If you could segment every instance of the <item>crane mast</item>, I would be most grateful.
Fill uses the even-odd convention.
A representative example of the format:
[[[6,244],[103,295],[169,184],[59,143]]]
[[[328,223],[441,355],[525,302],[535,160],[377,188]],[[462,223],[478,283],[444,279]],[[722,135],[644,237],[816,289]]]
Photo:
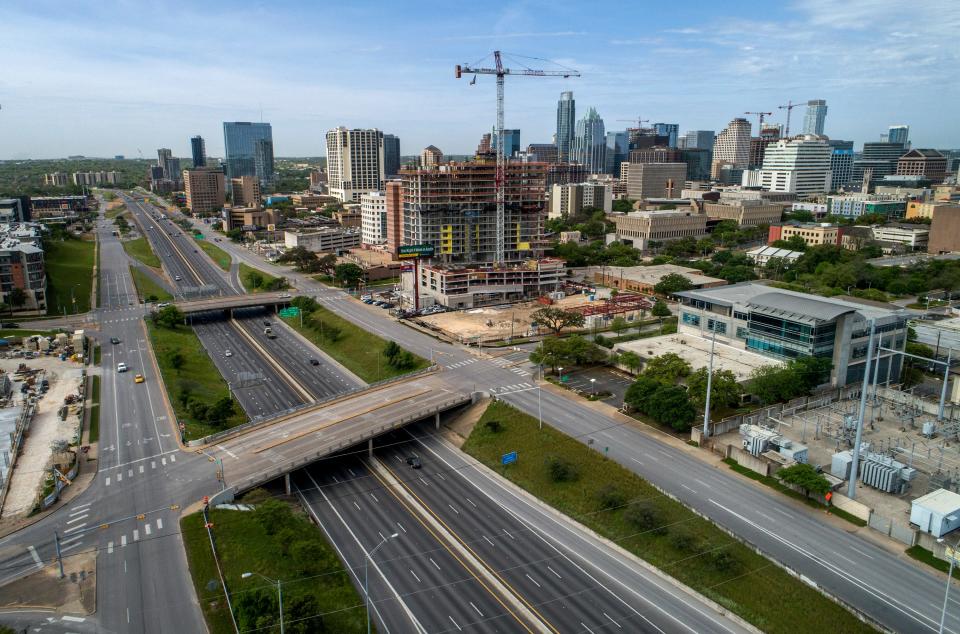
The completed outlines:
[[[573,76],[580,77],[579,72],[571,70],[555,71],[532,69],[512,70],[503,66],[500,50],[493,52],[495,68],[484,68],[467,64],[455,66],[455,76],[459,79],[464,74],[491,74],[496,76],[496,96],[497,100],[496,129],[496,163],[495,186],[496,218],[495,247],[495,265],[503,264],[505,260],[505,178],[506,158],[504,150],[504,79],[506,75],[537,76],[560,76],[566,78]],[[471,83],[475,82],[476,76]]]

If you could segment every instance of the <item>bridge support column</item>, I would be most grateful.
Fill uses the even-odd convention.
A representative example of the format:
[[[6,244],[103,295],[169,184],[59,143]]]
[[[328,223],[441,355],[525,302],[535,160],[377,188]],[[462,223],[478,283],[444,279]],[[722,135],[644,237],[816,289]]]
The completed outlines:
[[[435,415],[435,424],[436,430],[440,430],[440,413],[438,410]]]
[[[368,439],[368,456],[372,458],[373,456],[373,438]]]
[[[291,482],[290,473],[286,473],[284,477],[285,489],[287,495],[291,495]]]

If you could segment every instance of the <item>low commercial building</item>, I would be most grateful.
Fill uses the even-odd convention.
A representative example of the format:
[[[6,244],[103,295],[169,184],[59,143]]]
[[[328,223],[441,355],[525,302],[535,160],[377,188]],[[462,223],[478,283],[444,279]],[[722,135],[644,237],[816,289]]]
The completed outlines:
[[[716,335],[717,342],[744,349],[781,361],[810,356],[830,358],[832,365],[830,384],[839,387],[863,380],[870,329],[870,320],[874,320],[877,334],[883,348],[903,351],[907,337],[907,315],[904,310],[883,308],[876,305],[822,297],[775,288],[757,282],[749,282],[721,287],[680,292],[676,294],[681,302],[678,332],[708,338]],[[899,377],[901,360],[900,355],[882,351],[879,360],[879,377]]]
[[[360,204],[347,204],[342,209],[333,212],[332,216],[334,220],[344,228],[361,228],[362,224],[362,214]]]
[[[759,246],[747,251],[745,255],[753,261],[758,266],[766,266],[771,259],[780,259],[784,264],[785,268],[794,262],[802,256],[803,252],[769,246]]]
[[[829,214],[828,205],[824,203],[804,202],[793,202],[790,207],[790,212],[803,211],[808,211],[813,214],[814,218],[821,218]]]
[[[292,204],[296,207],[304,207],[314,209],[329,204],[334,204],[339,202],[335,196],[325,195],[313,193],[307,194],[294,194],[290,197]]]
[[[58,196],[30,197],[30,217],[18,219],[21,220],[59,218],[76,215],[81,212],[90,211],[89,201],[86,196],[72,196]]]
[[[847,217],[857,217],[867,214],[880,214],[892,218],[903,218],[906,212],[906,200],[900,197],[862,194],[849,194],[851,195],[833,196],[828,196],[828,214]]]
[[[0,198],[0,222],[9,224],[30,221],[32,218],[32,206],[30,196],[21,196],[14,198]]]
[[[768,238],[768,245],[778,240],[787,240],[795,236],[800,236],[808,246],[815,246],[827,244],[840,245],[844,229],[838,225],[829,223],[808,223],[791,222],[772,224],[769,229]]]
[[[960,208],[959,204],[948,202],[931,202],[909,201],[906,207],[906,219],[917,219],[919,218],[932,219],[935,213],[941,210],[948,210],[956,208]]]
[[[200,213],[219,212],[225,204],[225,178],[223,172],[219,168],[200,168],[184,170],[183,175],[187,207],[194,213]],[[234,190],[235,196],[237,191],[236,185]]]
[[[284,231],[284,242],[286,249],[301,247],[317,253],[342,253],[361,245],[361,233],[359,228],[340,228],[322,228],[310,231]]]
[[[401,262],[394,260],[390,254],[381,250],[361,248],[362,249],[353,249],[340,255],[339,262],[356,264],[364,270],[364,279],[368,282],[397,278],[401,275]]]
[[[572,184],[554,184],[550,191],[550,205],[548,218],[567,218],[575,216],[585,208],[593,208],[600,209],[607,213],[612,212],[612,187],[602,183],[585,182]]]
[[[706,236],[706,216],[698,213],[677,211],[639,211],[613,217],[616,227],[615,239],[643,250],[649,250],[651,242],[663,243],[687,237],[699,238]]]
[[[231,207],[225,207],[222,212],[224,225],[226,230],[240,229],[246,231],[251,231],[268,227],[277,223],[280,217],[279,213],[273,210],[268,209]]]
[[[934,538],[940,538],[946,534],[960,527],[960,494],[946,489],[938,489],[911,501],[910,523],[916,526],[923,532],[931,534]]]
[[[926,250],[929,241],[930,227],[922,224],[893,223],[885,225],[871,227],[874,240],[897,243],[904,246],[909,251]]]
[[[361,196],[361,240],[364,245],[378,245],[387,242],[387,216],[386,197],[384,192],[370,192]]]
[[[434,302],[453,309],[462,309],[513,302],[536,297],[558,290],[565,269],[563,260],[549,259],[529,260],[513,266],[480,265],[473,267],[462,267],[428,264],[419,266],[418,292],[420,299],[420,307]]]
[[[630,291],[653,295],[655,286],[666,276],[676,274],[681,275],[689,280],[695,288],[707,288],[726,285],[728,281],[708,276],[698,269],[670,264],[661,265],[622,267],[611,266],[599,267],[594,267],[593,274],[594,281],[605,286],[623,291]]]
[[[897,160],[896,175],[903,175],[922,176],[936,183],[942,183],[946,177],[947,165],[947,159],[940,151],[933,149],[911,149]]]
[[[770,224],[781,220],[785,205],[778,203],[769,203],[759,200],[738,200],[729,205],[727,202],[715,203],[706,202],[701,204],[702,213],[711,219],[728,220],[733,220],[740,226],[750,227]]]

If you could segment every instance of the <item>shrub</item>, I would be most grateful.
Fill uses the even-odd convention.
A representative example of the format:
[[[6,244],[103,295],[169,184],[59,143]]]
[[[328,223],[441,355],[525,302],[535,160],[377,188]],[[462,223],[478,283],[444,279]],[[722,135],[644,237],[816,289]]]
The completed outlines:
[[[624,519],[635,527],[643,531],[651,530],[660,526],[661,522],[659,509],[652,503],[645,501],[635,502],[628,506],[624,514]]]
[[[739,565],[738,560],[729,552],[725,550],[721,550],[714,553],[711,558],[711,565],[719,572],[724,573],[734,571]]]
[[[694,550],[696,545],[696,537],[686,529],[681,528],[673,531],[671,535],[670,542],[673,548],[681,552],[685,552]]]
[[[558,456],[549,456],[546,461],[549,474],[552,481],[557,483],[573,481],[577,479],[579,474],[574,464],[568,460]]]
[[[500,433],[504,428],[503,424],[497,420],[488,420],[483,424],[487,430],[492,433]]]
[[[627,501],[626,495],[615,486],[611,484],[606,484],[597,491],[597,498],[601,509],[606,510],[612,510],[624,506]]]

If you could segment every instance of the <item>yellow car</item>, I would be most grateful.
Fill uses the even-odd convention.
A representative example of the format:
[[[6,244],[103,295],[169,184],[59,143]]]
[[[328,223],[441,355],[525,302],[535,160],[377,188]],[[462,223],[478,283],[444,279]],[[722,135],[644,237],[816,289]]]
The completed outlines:
[[[134,378],[135,383],[142,383],[145,381],[144,376],[140,374],[136,374]]]

